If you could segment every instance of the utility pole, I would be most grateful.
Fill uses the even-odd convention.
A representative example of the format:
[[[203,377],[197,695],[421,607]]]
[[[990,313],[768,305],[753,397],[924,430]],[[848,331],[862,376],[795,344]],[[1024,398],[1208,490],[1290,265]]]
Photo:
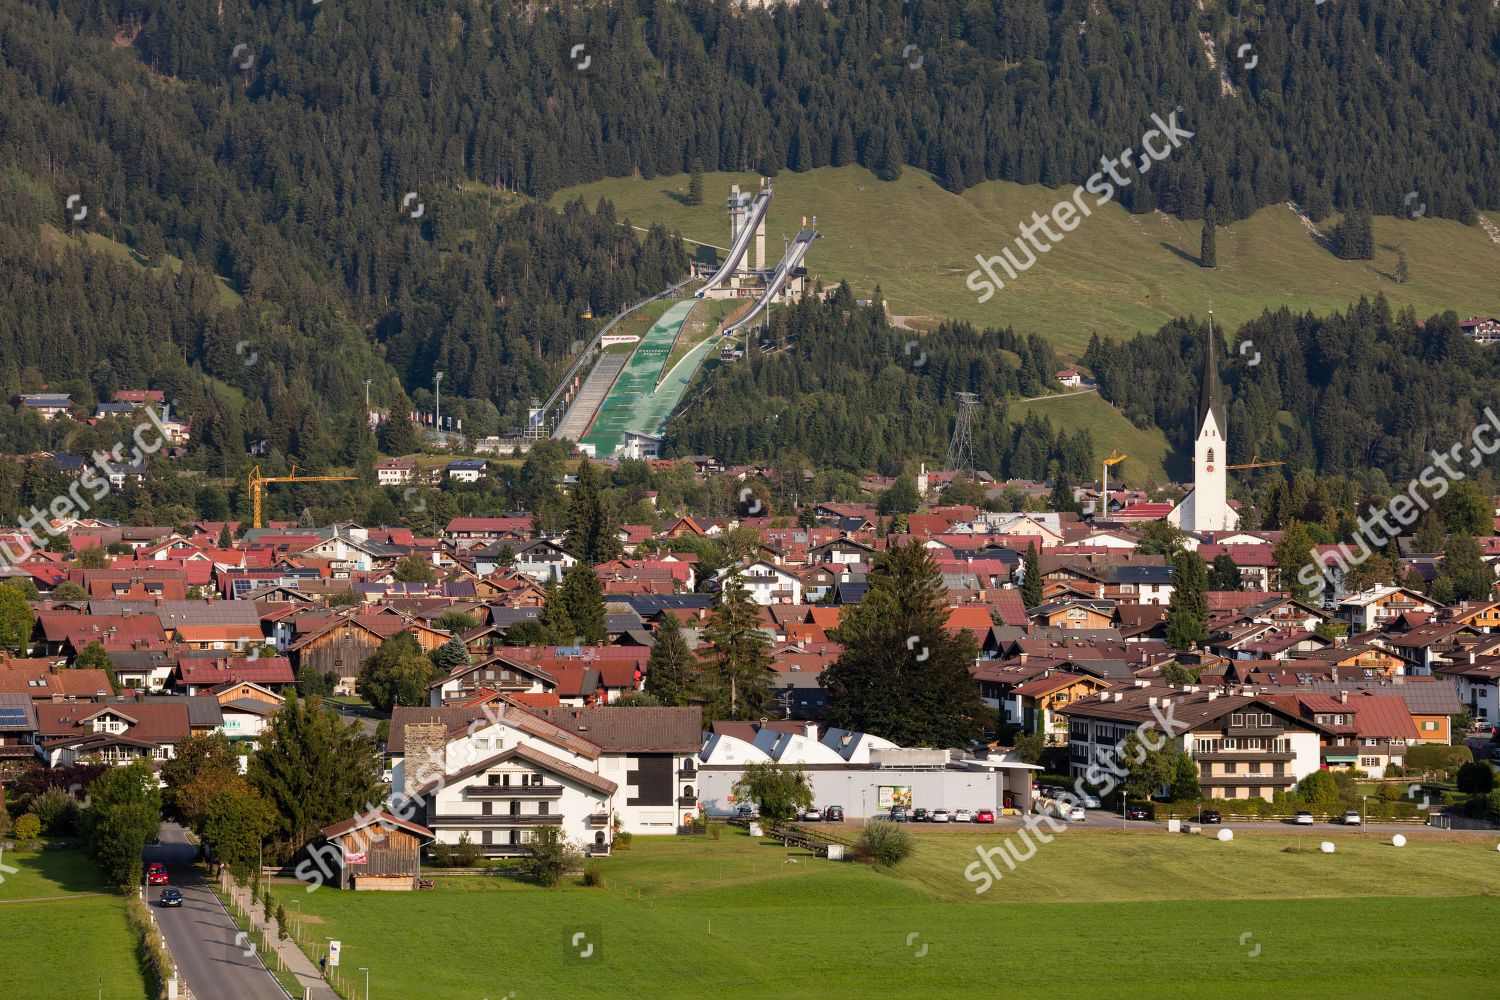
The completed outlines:
[[[435,385],[435,428],[437,432],[439,443],[443,440],[441,425],[441,382],[444,377],[444,372],[437,372],[434,377]]]

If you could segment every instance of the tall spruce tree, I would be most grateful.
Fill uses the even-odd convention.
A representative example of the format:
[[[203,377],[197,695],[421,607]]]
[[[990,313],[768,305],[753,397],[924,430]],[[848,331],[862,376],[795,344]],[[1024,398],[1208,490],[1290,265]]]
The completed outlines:
[[[701,634],[714,655],[703,669],[703,692],[705,696],[705,722],[720,719],[755,719],[766,715],[772,710],[773,696],[770,679],[771,660],[768,638],[762,628],[765,622],[761,607],[750,599],[735,570],[725,577],[719,603],[714,608]]]
[[[1183,551],[1173,558],[1172,596],[1169,604],[1167,626],[1167,644],[1175,649],[1189,649],[1200,645],[1207,640],[1206,624],[1208,616],[1207,595],[1207,571],[1204,562],[1194,551]]]
[[[569,613],[568,607],[560,589],[555,582],[549,582],[546,588],[546,593],[540,614],[537,620],[539,643],[545,645],[571,645],[579,633]]]
[[[602,645],[607,639],[604,596],[599,578],[589,563],[578,562],[566,572],[559,595],[577,635],[587,645]]]
[[[1043,585],[1038,554],[1034,544],[1029,544],[1023,560],[1022,570],[1021,597],[1023,605],[1028,609],[1039,606],[1043,599]]]
[[[1216,212],[1211,206],[1206,212],[1202,230],[1199,264],[1202,268],[1217,268],[1216,247]]]
[[[826,669],[822,679],[828,691],[828,720],[831,725],[875,734],[905,746],[951,747],[964,745],[975,733],[983,709],[968,667],[977,655],[977,647],[967,630],[953,634],[947,627],[946,594],[936,565],[926,547],[916,541],[890,549],[878,556],[868,576],[869,587],[862,602],[847,607],[834,636],[844,647],[837,661]]]
[[[698,662],[688,646],[676,617],[669,611],[664,611],[655,632],[653,646],[646,665],[645,691],[658,699],[664,706],[679,706],[687,704],[697,682]]]
[[[566,545],[568,549],[591,566],[616,557],[621,554],[621,544],[618,537],[618,523],[613,503],[601,493],[598,472],[586,458],[578,463],[576,479],[568,504]]]

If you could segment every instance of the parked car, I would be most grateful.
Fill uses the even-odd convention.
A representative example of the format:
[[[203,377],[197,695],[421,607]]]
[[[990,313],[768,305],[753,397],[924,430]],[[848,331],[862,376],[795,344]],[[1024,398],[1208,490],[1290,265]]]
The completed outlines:
[[[1342,821],[1344,825],[1362,825],[1362,815],[1356,810],[1349,810],[1344,813]]]
[[[1309,811],[1304,810],[1296,812],[1292,820],[1293,824],[1298,825],[1313,825],[1315,822],[1314,815]]]
[[[909,818],[907,808],[902,806],[895,806],[890,809],[889,818],[891,822],[903,823],[908,822]]]
[[[177,888],[168,887],[161,892],[157,903],[162,907],[181,907],[183,900],[181,892]]]
[[[1205,809],[1198,815],[1198,822],[1205,824],[1217,824],[1222,823],[1222,817],[1219,810]]]
[[[756,805],[740,805],[736,811],[736,816],[741,819],[746,819],[755,818],[758,811]]]
[[[930,821],[934,823],[946,823],[950,822],[950,814],[944,809],[935,809],[930,816]]]
[[[1043,793],[1045,797],[1052,798],[1057,798],[1063,795],[1067,791],[1064,787],[1056,785],[1049,785],[1043,787]]]
[[[822,819],[822,813],[816,806],[808,809],[802,814],[801,818],[803,822],[820,822]]]
[[[991,824],[995,823],[995,815],[992,809],[980,809],[974,815],[973,822],[980,824]]]
[[[918,807],[913,813],[911,818],[913,822],[929,822],[931,818],[930,813],[926,808]]]
[[[1102,807],[1101,800],[1094,794],[1084,792],[1080,792],[1077,797],[1086,808],[1097,809]]]
[[[826,822],[843,822],[845,818],[844,809],[840,806],[835,805],[827,807],[824,811],[823,817]]]
[[[964,809],[959,809],[953,814],[952,818],[953,822],[962,823],[967,823],[972,822],[972,814],[970,810]]]
[[[169,876],[163,864],[159,863],[151,863],[147,869],[147,881],[149,885],[165,885],[169,883]]]
[[[1146,806],[1137,805],[1135,806],[1128,806],[1126,810],[1126,816],[1128,820],[1149,820],[1151,817],[1151,812]]]
[[[1086,821],[1086,813],[1085,808],[1081,805],[1073,805],[1067,809],[1067,819],[1071,822],[1082,822]]]

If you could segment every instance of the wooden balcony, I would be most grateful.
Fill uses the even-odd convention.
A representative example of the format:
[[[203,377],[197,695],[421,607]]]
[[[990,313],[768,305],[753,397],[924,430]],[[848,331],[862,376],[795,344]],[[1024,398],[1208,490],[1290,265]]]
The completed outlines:
[[[1292,786],[1296,780],[1293,775],[1278,775],[1262,773],[1251,773],[1247,774],[1200,776],[1199,781],[1200,786],[1219,786],[1223,787],[1269,785]]]
[[[1202,762],[1246,762],[1250,763],[1269,762],[1290,762],[1296,757],[1292,751],[1240,750],[1219,750],[1210,752],[1194,753],[1194,760]]]
[[[680,807],[696,807],[698,803],[697,795],[685,795],[677,797],[677,805]]]
[[[548,814],[524,813],[515,815],[509,814],[484,815],[480,814],[446,814],[430,818],[429,828],[459,827],[524,828],[540,826],[559,826],[565,817],[558,813]]]
[[[610,823],[610,814],[606,812],[598,812],[590,814],[587,818],[587,822],[590,827],[607,827]]]
[[[1271,738],[1280,736],[1285,733],[1285,727],[1279,725],[1268,727],[1240,727],[1230,726],[1224,731],[1224,735],[1231,738]]]
[[[466,797],[477,799],[524,799],[559,798],[565,789],[559,785],[533,785],[529,786],[519,785],[471,785],[466,790]]]

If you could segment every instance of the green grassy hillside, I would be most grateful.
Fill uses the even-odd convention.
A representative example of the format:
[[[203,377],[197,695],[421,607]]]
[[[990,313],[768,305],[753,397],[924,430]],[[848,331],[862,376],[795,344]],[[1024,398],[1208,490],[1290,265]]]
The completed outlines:
[[[1320,313],[1343,308],[1361,296],[1384,292],[1395,306],[1412,305],[1421,316],[1450,308],[1464,315],[1500,313],[1494,277],[1500,270],[1500,247],[1480,228],[1432,218],[1407,221],[1384,216],[1374,219],[1377,253],[1374,261],[1341,261],[1316,241],[1289,207],[1273,206],[1218,233],[1218,269],[1197,266],[1201,226],[1161,215],[1131,216],[1115,203],[1097,211],[1032,267],[982,305],[965,283],[977,254],[996,255],[1016,238],[1018,225],[1073,191],[987,182],[958,195],[943,190],[925,173],[908,168],[897,182],[883,183],[863,168],[852,166],[778,175],[767,230],[767,254],[778,258],[783,235],[794,235],[804,217],[817,216],[822,238],[809,253],[809,270],[829,282],[847,278],[860,294],[879,284],[893,314],[947,316],[1043,333],[1063,356],[1082,351],[1092,331],[1118,336],[1153,330],[1172,317],[1214,311],[1231,326],[1281,304]],[[724,201],[731,183],[755,190],[754,174],[706,174],[704,205],[686,206],[687,176],[605,180],[559,192],[554,205],[581,195],[590,206],[604,195],[636,226],[658,221],[690,238],[721,246],[730,241]],[[1394,279],[1398,244],[1405,248],[1410,280],[1398,285]],[[1327,219],[1318,228],[1328,234],[1335,220]]]
[[[1096,458],[1102,460],[1114,449],[1129,456],[1127,460],[1114,468],[1110,473],[1112,483],[1122,482],[1133,487],[1144,487],[1149,483],[1159,485],[1191,477],[1191,463],[1169,457],[1169,446],[1162,432],[1154,427],[1147,430],[1134,426],[1122,412],[1105,401],[1095,392],[1081,392],[1067,395],[1055,395],[1026,400],[1009,400],[1007,416],[1012,423],[1019,422],[1032,412],[1050,419],[1054,426],[1069,428],[1087,427],[1091,430],[1096,447]],[[1093,473],[1096,478],[1100,471],[1097,467]]]

